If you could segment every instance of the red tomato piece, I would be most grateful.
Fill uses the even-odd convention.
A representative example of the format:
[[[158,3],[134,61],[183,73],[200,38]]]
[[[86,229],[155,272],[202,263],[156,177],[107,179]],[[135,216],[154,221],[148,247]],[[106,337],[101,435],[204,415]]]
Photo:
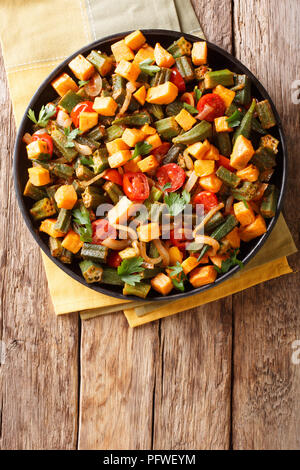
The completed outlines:
[[[107,262],[108,266],[115,268],[117,268],[122,263],[122,259],[117,251],[111,251],[108,256],[107,258]]]
[[[70,116],[72,120],[75,127],[78,127],[79,125],[79,117],[80,113],[84,111],[87,112],[93,112],[93,102],[89,101],[84,101],[79,103],[71,110]]]
[[[179,92],[184,92],[186,88],[184,80],[182,76],[178,70],[176,69],[178,68],[173,68],[172,71],[170,79],[171,82],[177,86]]]
[[[163,144],[152,150],[151,154],[155,156],[159,163],[161,162],[163,156],[165,156],[169,150],[171,146],[172,145],[168,142],[164,142]]]
[[[53,153],[53,143],[52,139],[50,135],[46,133],[42,133],[44,134],[33,134],[32,139],[34,141],[41,140],[47,143],[47,152],[51,157]]]
[[[223,116],[225,112],[226,108],[224,102],[220,96],[214,93],[210,93],[201,97],[197,104],[197,108],[199,112],[199,118],[211,122],[215,120],[213,119]]]
[[[123,175],[123,189],[126,195],[130,200],[135,201],[143,201],[149,197],[150,191],[149,185],[147,177],[143,173],[139,172],[136,173],[132,172],[128,172]]]
[[[115,169],[108,169],[103,177],[105,179],[121,186],[123,185],[123,180],[121,174]]]
[[[181,231],[177,231],[171,230],[170,233],[170,239],[171,245],[176,246],[180,251],[185,252],[187,243],[186,238],[183,232]]]
[[[171,187],[165,190],[168,192],[173,192],[177,190],[183,186],[186,176],[184,170],[178,165],[174,163],[169,163],[159,168],[156,174],[159,185],[162,187],[168,183],[171,183]]]
[[[230,163],[230,159],[224,156],[220,155],[219,156],[219,160],[216,162],[218,167],[222,166],[229,170],[235,172],[235,169],[231,167]]]
[[[94,244],[101,245],[103,240],[107,238],[117,239],[117,234],[116,229],[109,224],[108,220],[104,219],[99,219],[93,222],[92,223],[92,244]]]
[[[217,205],[218,205],[218,200],[215,194],[209,191],[202,191],[194,196],[192,201],[194,205],[200,204],[204,206],[204,210],[207,214],[211,209]]]

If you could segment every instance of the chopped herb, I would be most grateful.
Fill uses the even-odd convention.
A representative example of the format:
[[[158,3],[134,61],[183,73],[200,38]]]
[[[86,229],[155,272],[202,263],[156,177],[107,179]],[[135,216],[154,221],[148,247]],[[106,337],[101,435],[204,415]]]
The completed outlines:
[[[240,268],[243,268],[243,263],[239,260],[236,258],[238,250],[237,248],[232,255],[231,257],[224,261],[222,261],[221,268],[214,266],[214,267],[219,274],[227,273],[231,267],[232,267],[239,264]]]
[[[156,66],[157,65],[152,65],[154,61],[150,58],[140,62],[139,67],[141,71],[149,75],[150,76],[154,76],[155,74],[156,73],[160,71],[160,67]]]
[[[170,215],[175,217],[176,216],[183,211],[186,205],[189,204],[190,200],[190,194],[185,190],[183,190],[182,195],[179,194],[175,192],[174,193],[166,194],[164,198],[164,202],[167,204],[169,211]]]
[[[85,81],[83,80],[79,80],[78,84],[80,88],[84,86],[89,83],[89,80]]]
[[[170,276],[174,287],[183,292],[184,292],[184,281],[186,281],[186,276],[180,263],[178,261],[175,266],[171,266],[167,268],[171,271]]]
[[[249,209],[249,206],[247,202],[244,198],[241,198],[241,200],[244,204],[247,209]]]
[[[144,259],[141,257],[133,257],[135,258],[127,259],[123,260],[120,266],[119,265],[117,271],[119,276],[124,282],[133,286],[137,283],[141,281],[141,277],[139,273],[143,271],[144,269],[142,266]]]
[[[74,219],[74,227],[79,235],[80,235],[80,239],[84,242],[92,242],[92,228],[89,211],[83,206],[84,207],[73,209],[72,211],[72,215]]]
[[[163,193],[165,190],[166,192],[166,190],[171,188],[172,186],[173,185],[169,182],[165,184],[162,188]]]
[[[67,148],[71,148],[75,146],[74,142],[73,141],[77,136],[81,134],[81,131],[77,128],[73,130],[70,129],[70,127],[66,127],[68,128],[64,128],[64,132],[67,137],[67,142],[65,146]]]
[[[233,114],[226,119],[227,122],[229,126],[233,128],[234,127],[238,127],[240,124],[243,117],[243,115],[240,111],[236,110],[235,110]]]
[[[56,106],[55,106],[51,103],[44,106],[43,105],[39,113],[38,120],[36,119],[35,112],[31,109],[30,108],[27,115],[30,120],[31,120],[37,125],[40,127],[46,127],[51,117],[53,117],[56,113]]]
[[[184,108],[191,114],[198,114],[198,110],[194,107],[190,105],[189,104],[184,102],[183,105]]]
[[[196,105],[202,96],[202,93],[200,89],[196,86],[195,86],[194,90]]]
[[[152,145],[144,141],[142,142],[138,142],[135,146],[133,154],[130,160],[134,159],[135,158],[140,155],[144,155],[148,154],[151,150],[152,149]]]

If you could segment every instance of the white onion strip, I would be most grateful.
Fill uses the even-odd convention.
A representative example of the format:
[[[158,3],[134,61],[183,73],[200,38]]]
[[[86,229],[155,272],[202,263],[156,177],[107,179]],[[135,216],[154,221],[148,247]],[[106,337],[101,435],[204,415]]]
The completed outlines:
[[[153,242],[159,253],[162,259],[163,264],[165,267],[169,265],[170,258],[169,257],[169,253],[168,251],[161,241],[162,240],[157,239],[156,238]]]
[[[209,256],[215,256],[220,247],[220,245],[218,242],[218,241],[211,237],[204,235],[200,235],[195,238],[195,243],[204,244],[208,245],[212,247],[208,252]]]
[[[189,177],[184,187],[184,188],[189,194],[197,182],[198,178],[194,170]]]
[[[99,96],[102,90],[102,79],[100,75],[96,72],[86,85],[84,87],[85,92],[89,95],[87,96],[94,97]]]
[[[69,115],[65,111],[61,110],[59,110],[57,116],[57,124],[62,127],[67,128],[71,126],[72,122],[72,120]]]
[[[83,155],[91,155],[93,153],[91,148],[87,145],[81,144],[75,141],[74,140],[74,145],[77,151]]]
[[[124,225],[116,224],[112,224],[113,227],[118,230],[121,231],[127,232],[129,236],[132,240],[137,240],[137,235],[136,231],[132,228]]]
[[[228,197],[225,204],[225,209],[224,211],[226,215],[230,213],[231,211],[232,206],[234,199],[234,198],[232,195]]]
[[[202,229],[207,222],[211,219],[213,215],[224,207],[224,203],[220,203],[209,211],[201,222],[195,228],[193,234],[194,238],[198,237],[197,236],[197,232]]]
[[[140,242],[140,253],[142,257],[145,261],[146,262],[154,265],[160,263],[162,260],[162,256],[160,256],[156,258],[151,258],[147,255],[146,251],[146,247],[145,242]]]
[[[124,249],[128,246],[129,242],[129,240],[117,240],[109,238],[108,238],[104,240],[100,243],[110,249],[118,251],[120,251]]]

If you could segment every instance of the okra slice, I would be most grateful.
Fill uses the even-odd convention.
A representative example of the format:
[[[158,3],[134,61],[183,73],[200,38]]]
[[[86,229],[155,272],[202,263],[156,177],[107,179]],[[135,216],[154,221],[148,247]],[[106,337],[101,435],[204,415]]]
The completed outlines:
[[[87,209],[92,209],[96,210],[99,205],[104,203],[108,201],[107,200],[105,196],[99,192],[99,188],[94,187],[91,185],[89,185],[82,194],[82,198],[84,205]]]
[[[85,242],[81,250],[81,255],[84,259],[88,259],[97,263],[98,261],[99,263],[103,262],[105,263],[107,258],[108,252],[108,248],[104,246],[100,245],[97,245],[86,243]]]
[[[174,144],[169,150],[165,157],[164,156],[163,163],[164,165],[170,163],[176,163],[178,160],[179,155],[183,152],[184,148],[184,145],[178,144]]]
[[[46,197],[36,202],[30,210],[30,213],[35,221],[41,220],[56,214],[56,209],[54,204],[52,200]]]
[[[151,285],[147,283],[143,282],[139,282],[134,286],[125,283],[123,290],[123,295],[134,295],[141,298],[145,299],[147,296],[151,288]]]
[[[200,123],[195,125],[193,128],[186,132],[177,136],[171,140],[175,144],[182,144],[189,145],[199,141],[202,141],[208,138],[208,139],[212,137],[212,124],[206,121],[201,121]]]
[[[210,236],[216,240],[219,241],[223,238],[230,232],[238,225],[238,222],[234,215],[230,214],[226,219],[224,223],[217,227]],[[199,261],[207,252],[210,248],[210,246],[208,245],[204,245],[202,249],[198,258]]]
[[[44,190],[40,188],[35,186],[28,180],[24,189],[23,195],[29,197],[34,200],[37,201],[44,198],[46,194]]]
[[[106,142],[109,142],[118,138],[121,138],[124,131],[125,127],[124,127],[120,125],[114,124],[107,128],[107,131]]]
[[[54,238],[50,236],[49,239],[49,244],[50,252],[52,256],[58,258],[62,255],[63,249],[61,240],[57,238]]]
[[[234,98],[234,102],[238,104],[246,105],[250,104],[251,100],[251,82],[250,78],[246,75],[236,75],[234,78],[235,87],[241,87],[243,88],[237,90]]]
[[[268,100],[264,100],[256,104],[256,110],[258,114],[259,119],[263,128],[264,129],[268,129],[275,126],[276,124],[276,120],[274,115],[270,104]]]
[[[222,85],[226,87],[235,85],[234,84],[234,73],[227,69],[222,69],[224,70],[211,71],[206,73],[205,76],[204,81],[204,85],[205,89],[210,89],[214,88],[218,85]]]
[[[179,125],[175,119],[174,116],[171,116],[155,122],[154,124],[157,131],[160,136],[164,139],[169,140],[173,137],[178,136],[179,132],[180,133],[181,129]]]
[[[73,211],[62,208],[60,208],[58,216],[57,221],[54,226],[55,229],[60,231],[64,233],[67,233],[70,227],[72,214],[72,212]]]
[[[180,100],[176,100],[166,106],[166,112],[167,116],[176,116],[183,108],[184,107],[183,102],[180,101]]]
[[[120,198],[124,196],[124,194],[123,192],[118,185],[112,182],[108,181],[103,185],[103,190],[107,193],[109,197],[115,205],[116,204],[118,203]]]
[[[149,112],[151,114],[158,120],[160,120],[164,118],[164,113],[163,108],[161,105],[149,103],[146,103],[146,108]]]
[[[232,188],[236,188],[239,184],[241,180],[238,176],[234,173],[222,166],[220,166],[216,172],[216,176],[220,179],[226,184]]]
[[[50,132],[53,142],[59,153],[60,154],[64,157],[67,162],[70,162],[74,160],[78,153],[76,149],[72,147],[66,147],[68,140],[65,134],[54,125],[52,125]]]
[[[145,124],[150,124],[151,122],[151,118],[148,112],[143,112],[141,113],[136,113],[132,115],[116,119],[113,122],[113,124],[128,126],[142,126]]]
[[[167,50],[175,59],[182,56],[183,55],[191,55],[191,52],[192,44],[183,37],[181,37],[170,45]]]
[[[251,129],[252,119],[255,111],[256,103],[255,99],[253,99],[251,105],[246,113],[243,118],[233,137],[233,143],[235,143],[236,139],[242,134],[245,138],[249,139],[251,131]]]
[[[271,218],[275,216],[279,192],[275,185],[269,185],[264,194],[262,202],[260,209],[261,215],[265,218]]]
[[[218,132],[217,135],[217,145],[219,149],[221,155],[222,155],[226,157],[230,157],[230,156],[232,152],[232,146],[230,137],[228,132]]]
[[[69,90],[60,100],[57,104],[67,112],[70,113],[75,106],[80,102],[83,101],[83,98],[73,91]]]
[[[195,79],[195,73],[194,68],[191,61],[191,58],[186,56],[182,56],[180,57],[175,59],[177,69],[187,83]]]
[[[240,188],[232,189],[232,194],[234,198],[240,201],[244,200],[248,201],[252,200],[256,193],[259,185],[258,181],[253,183],[251,182],[245,181]]]
[[[112,268],[105,267],[103,270],[101,282],[105,284],[118,285],[123,286],[124,284],[124,282],[119,276],[116,269]]]
[[[256,151],[254,155],[251,160],[251,163],[258,167],[261,172],[266,171],[264,170],[270,169],[276,166],[276,159],[272,149],[265,147],[259,147]]]
[[[79,263],[79,265],[83,276],[87,283],[89,283],[100,282],[102,277],[103,270],[102,266],[89,260],[85,260]]]

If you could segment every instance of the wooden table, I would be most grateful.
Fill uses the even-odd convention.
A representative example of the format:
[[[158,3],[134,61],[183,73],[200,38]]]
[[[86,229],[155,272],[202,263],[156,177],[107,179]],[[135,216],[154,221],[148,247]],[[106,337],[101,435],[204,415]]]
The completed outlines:
[[[0,229],[1,251],[1,310],[0,337],[7,346],[6,362],[0,366],[1,389],[0,410],[0,448],[8,449],[300,449],[300,366],[292,363],[292,342],[300,339],[299,288],[299,274],[295,273],[266,283],[214,303],[132,330],[121,312],[81,323],[77,313],[55,318],[39,251],[23,221],[15,200],[11,167],[15,128],[4,69],[1,61],[0,117],[1,141],[1,224]],[[284,210],[286,219],[297,243],[299,236],[299,181],[300,175],[299,150],[300,106],[292,103],[292,83],[300,77],[299,0],[255,0],[193,0],[194,7],[208,39],[236,55],[260,79],[272,96],[284,123],[289,149],[289,179]],[[299,270],[299,256],[290,258],[292,267]]]

